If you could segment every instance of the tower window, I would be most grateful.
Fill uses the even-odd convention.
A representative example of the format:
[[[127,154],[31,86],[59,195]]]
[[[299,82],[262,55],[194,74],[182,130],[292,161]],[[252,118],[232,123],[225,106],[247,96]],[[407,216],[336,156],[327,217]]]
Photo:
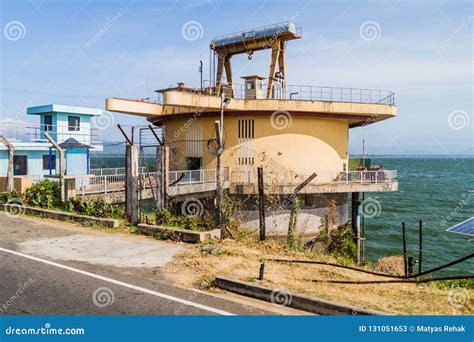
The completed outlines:
[[[69,116],[68,119],[68,130],[71,131],[79,131],[80,129],[80,117],[76,116]]]

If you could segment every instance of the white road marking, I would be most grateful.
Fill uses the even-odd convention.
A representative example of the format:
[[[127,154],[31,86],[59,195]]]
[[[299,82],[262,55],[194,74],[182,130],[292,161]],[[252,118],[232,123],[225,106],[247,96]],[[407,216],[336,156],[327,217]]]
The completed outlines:
[[[135,290],[162,298],[207,311],[221,315],[233,315],[235,314],[204,305],[169,295],[120,281],[82,270],[46,260],[29,255],[21,253],[11,250],[0,248],[0,251],[22,257],[39,262],[60,268],[97,279],[101,280]]]

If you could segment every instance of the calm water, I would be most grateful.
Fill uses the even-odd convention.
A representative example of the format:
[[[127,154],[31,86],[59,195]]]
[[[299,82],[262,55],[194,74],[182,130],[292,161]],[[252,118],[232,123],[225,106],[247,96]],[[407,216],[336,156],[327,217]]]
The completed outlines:
[[[402,158],[388,157],[371,157],[373,163],[382,165],[387,169],[394,169],[398,170],[399,191],[391,193],[366,193],[364,198],[375,197],[381,204],[381,210],[379,216],[365,219],[366,245],[366,258],[373,260],[385,256],[396,254],[402,255],[402,245],[401,222],[405,221],[408,233],[408,248],[409,254],[418,259],[418,221],[423,219],[424,239],[423,269],[440,265],[470,253],[474,252],[474,238],[469,238],[446,232],[447,228],[474,216],[474,158],[422,157],[406,157]],[[451,267],[449,273],[474,272],[474,260]]]

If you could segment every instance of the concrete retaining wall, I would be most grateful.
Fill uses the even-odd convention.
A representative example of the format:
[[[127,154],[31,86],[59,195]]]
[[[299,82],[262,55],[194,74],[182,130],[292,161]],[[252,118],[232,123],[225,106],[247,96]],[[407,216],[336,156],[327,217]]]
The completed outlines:
[[[274,303],[277,305],[283,304],[292,308],[306,311],[320,315],[383,315],[383,313],[369,310],[359,309],[340,303],[326,300],[318,298],[295,294],[281,289],[272,289],[251,283],[222,277],[216,277],[216,286],[225,290],[254,298]]]
[[[31,207],[22,206],[18,204],[4,204],[0,206],[0,210],[7,211],[13,211],[19,215],[26,214],[63,221],[71,221],[79,223],[90,222],[102,225],[103,226],[111,228],[115,228],[119,226],[118,221],[114,219],[102,218],[88,216],[46,209],[41,208]]]
[[[141,234],[152,236],[176,239],[184,242],[195,243],[212,239],[220,239],[221,233],[220,229],[216,229],[211,231],[204,232],[200,232],[182,229],[170,227],[161,226],[145,224],[138,224],[138,232]]]

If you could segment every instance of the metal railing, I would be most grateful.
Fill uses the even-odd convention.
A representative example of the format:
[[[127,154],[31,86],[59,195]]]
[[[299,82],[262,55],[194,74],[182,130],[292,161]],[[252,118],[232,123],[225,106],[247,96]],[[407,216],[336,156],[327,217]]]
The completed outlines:
[[[107,193],[112,192],[125,191],[125,175],[105,175],[103,176],[79,177],[75,178],[76,186],[76,192],[83,195],[87,194],[100,193]]]
[[[316,171],[317,177],[308,184],[316,184],[320,185],[325,184],[334,184],[355,183],[364,184],[391,183],[397,181],[397,170],[380,170],[378,171]],[[264,184],[269,185],[296,186],[300,184],[308,178],[311,174],[306,174],[304,175],[293,172],[264,172]],[[257,182],[257,174],[256,170],[248,170],[244,171],[232,171],[231,182],[235,183],[254,184]]]
[[[116,192],[125,190],[125,174],[110,174],[112,175],[78,176],[76,179],[76,187],[77,193],[83,195],[97,193],[105,193]],[[175,186],[195,184],[212,183],[216,183],[216,169],[202,169],[198,170],[187,170],[169,171],[169,184],[173,184]],[[157,172],[143,172],[139,174],[139,183],[141,189],[149,189],[156,186],[158,178]],[[229,181],[229,168],[223,168],[223,181]]]
[[[216,182],[217,173],[215,169],[201,169],[197,170],[191,170],[169,171],[169,180],[170,184],[175,183],[179,185],[183,184],[187,184],[209,182]]]
[[[395,105],[395,92],[387,90],[339,87],[319,86],[293,85],[289,85],[281,86],[276,83],[273,88],[272,92],[269,99],[274,100],[290,100],[331,102],[354,103],[374,104]],[[256,84],[258,89],[246,93],[245,84],[232,83],[232,90],[229,85],[223,84],[223,91],[227,97],[249,100],[266,100],[267,88],[267,83],[265,82],[260,85]],[[186,88],[186,92],[191,93],[215,96],[219,96],[215,87],[207,87],[202,92],[197,88]],[[161,104],[165,104],[162,96],[156,101]],[[169,91],[177,91],[177,88],[170,88]],[[162,90],[161,94],[169,90]]]
[[[311,101],[336,102],[378,104],[395,105],[395,93],[388,90],[367,89],[339,87],[317,86],[293,85],[286,85],[283,87],[274,86],[270,99],[285,100],[304,100]],[[267,84],[263,83],[262,89],[257,89],[257,95],[246,95],[245,89],[245,85],[241,84],[234,84],[234,97],[240,99],[245,99],[249,100],[256,99],[266,99]],[[226,93],[230,93],[227,88]]]
[[[68,126],[40,124],[41,125],[25,126],[13,121],[0,124],[0,131],[6,138],[12,142],[30,142],[47,143],[48,141],[44,135],[45,132],[49,133],[52,137],[61,143],[69,138],[73,138],[79,142],[86,145],[101,144],[101,133],[100,129],[94,128],[82,128],[75,126]]]
[[[125,167],[119,167],[117,168],[98,168],[90,169],[90,174],[97,175],[95,176],[114,175],[125,175]],[[147,167],[140,167],[138,172],[142,173],[147,172]]]

